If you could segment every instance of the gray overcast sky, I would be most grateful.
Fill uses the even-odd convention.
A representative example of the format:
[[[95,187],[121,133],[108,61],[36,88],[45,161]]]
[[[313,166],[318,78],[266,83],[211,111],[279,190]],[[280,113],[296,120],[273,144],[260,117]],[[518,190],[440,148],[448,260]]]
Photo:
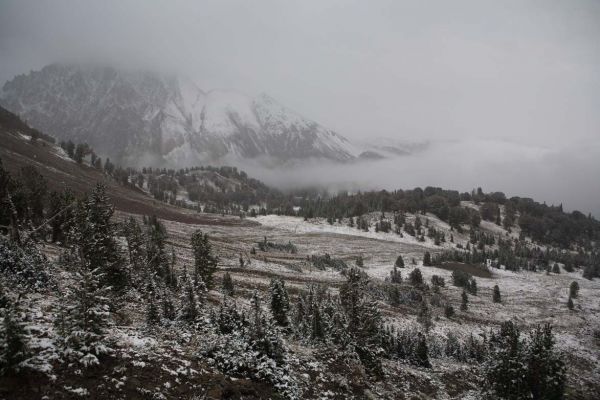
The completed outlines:
[[[537,175],[523,178],[523,169],[512,165],[506,180],[521,179],[517,184],[499,182],[492,189],[526,191],[530,182],[565,181],[555,189],[530,190],[556,202],[573,190],[578,198],[571,204],[600,212],[600,1],[563,0],[375,1],[124,1],[0,0],[0,82],[54,61],[98,61],[127,66],[180,72],[193,78],[203,89],[232,88],[251,94],[268,93],[287,106],[349,137],[366,139],[377,135],[403,139],[468,140],[475,144],[453,152],[456,158],[469,149],[468,158],[490,144],[516,142],[531,150],[525,154],[538,154],[538,146],[549,152],[527,158],[528,169],[537,168]],[[510,146],[498,145],[509,153],[503,165],[503,152],[498,153],[488,173],[526,157]],[[479,163],[461,166],[473,174]],[[456,182],[462,190],[472,182]],[[591,192],[580,188],[589,186],[598,187]],[[486,181],[486,177],[474,176],[472,180]],[[391,184],[406,187],[400,181]]]

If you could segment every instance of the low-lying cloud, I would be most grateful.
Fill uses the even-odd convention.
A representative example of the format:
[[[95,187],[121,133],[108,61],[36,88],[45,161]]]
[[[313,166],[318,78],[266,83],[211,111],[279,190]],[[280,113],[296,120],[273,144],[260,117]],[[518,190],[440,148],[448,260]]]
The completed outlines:
[[[351,164],[310,163],[299,168],[284,168],[268,169],[253,165],[243,166],[250,174],[259,177],[267,183],[283,189],[294,189],[307,186],[321,186],[331,191],[348,190],[410,189],[416,187],[435,186],[462,191],[469,191],[480,186],[486,191],[503,191],[509,196],[531,197],[537,201],[558,205],[562,203],[567,210],[579,210],[600,217],[600,187],[597,180],[600,175],[600,143],[591,143],[584,146],[575,146],[556,149],[528,146],[505,141],[471,140],[467,141],[441,142],[433,143],[427,150],[403,157]]]

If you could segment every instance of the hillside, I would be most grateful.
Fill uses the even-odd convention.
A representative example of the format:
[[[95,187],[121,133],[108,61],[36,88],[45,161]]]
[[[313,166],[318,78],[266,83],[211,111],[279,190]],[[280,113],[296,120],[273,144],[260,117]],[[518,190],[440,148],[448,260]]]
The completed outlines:
[[[150,215],[154,214],[164,218],[183,221],[210,223],[211,217],[206,215],[200,216],[195,213],[154,200],[149,194],[133,186],[122,185],[115,179],[85,163],[79,164],[68,157],[64,150],[53,142],[53,138],[42,134],[21,121],[17,116],[0,107],[0,157],[6,169],[16,175],[24,166],[34,166],[47,179],[50,190],[61,191],[65,188],[69,188],[78,194],[89,192],[98,181],[105,184],[115,206],[119,210],[130,213]],[[233,218],[229,223],[238,223]]]

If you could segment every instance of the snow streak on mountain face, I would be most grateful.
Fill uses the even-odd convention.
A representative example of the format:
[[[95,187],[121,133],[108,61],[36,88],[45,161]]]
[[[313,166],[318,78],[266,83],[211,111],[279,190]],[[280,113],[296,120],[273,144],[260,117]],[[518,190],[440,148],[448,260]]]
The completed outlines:
[[[0,93],[0,104],[21,116],[33,126],[60,139],[88,143],[98,152],[125,164],[139,163],[159,165],[185,166],[206,162],[228,162],[247,159],[262,159],[275,162],[315,158],[344,162],[355,159],[361,153],[344,137],[286,108],[267,95],[261,95],[254,98],[232,91],[217,90],[205,92],[188,80],[141,71],[121,71],[108,67],[52,64],[37,72],[21,75],[6,83]]]

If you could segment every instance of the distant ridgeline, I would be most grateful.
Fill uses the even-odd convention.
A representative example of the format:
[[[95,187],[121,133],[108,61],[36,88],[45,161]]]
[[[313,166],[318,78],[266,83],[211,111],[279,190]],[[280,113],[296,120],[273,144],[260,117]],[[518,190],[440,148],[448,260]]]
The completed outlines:
[[[245,172],[229,166],[216,167],[210,166],[200,166],[188,168],[174,169],[146,167],[139,169],[129,167],[125,168],[113,164],[109,158],[102,160],[88,144],[76,144],[71,141],[59,143],[67,155],[79,164],[86,162],[115,179],[119,184],[147,191],[156,199],[170,204],[193,209],[200,208],[205,212],[211,212],[225,214],[237,214],[241,212],[248,211],[250,206],[255,204],[276,203],[282,199],[283,195],[278,191],[269,187],[260,181],[249,177]]]
[[[432,213],[459,231],[466,225],[477,227],[481,220],[491,221],[507,229],[518,226],[523,234],[540,243],[567,248],[574,244],[589,248],[593,242],[600,241],[600,223],[592,216],[576,211],[564,213],[562,205],[556,206],[539,203],[530,198],[515,197],[507,198],[503,192],[484,193],[481,188],[468,193],[434,187],[418,188],[407,190],[359,192],[355,194],[342,193],[332,196],[325,190],[313,189],[303,189],[285,193],[270,187],[234,167],[221,167],[201,166],[181,169],[151,168],[138,169],[115,166],[108,158],[103,162],[87,144],[76,144],[69,141],[59,143],[67,154],[80,164],[89,158],[89,164],[100,169],[123,185],[133,186],[147,191],[156,199],[186,208],[200,208],[204,211],[225,214],[265,214],[298,215],[307,218],[321,217],[336,220],[341,218],[358,217],[368,212],[417,213]],[[461,201],[472,202],[479,207],[461,206]],[[47,135],[35,131],[46,140]]]

